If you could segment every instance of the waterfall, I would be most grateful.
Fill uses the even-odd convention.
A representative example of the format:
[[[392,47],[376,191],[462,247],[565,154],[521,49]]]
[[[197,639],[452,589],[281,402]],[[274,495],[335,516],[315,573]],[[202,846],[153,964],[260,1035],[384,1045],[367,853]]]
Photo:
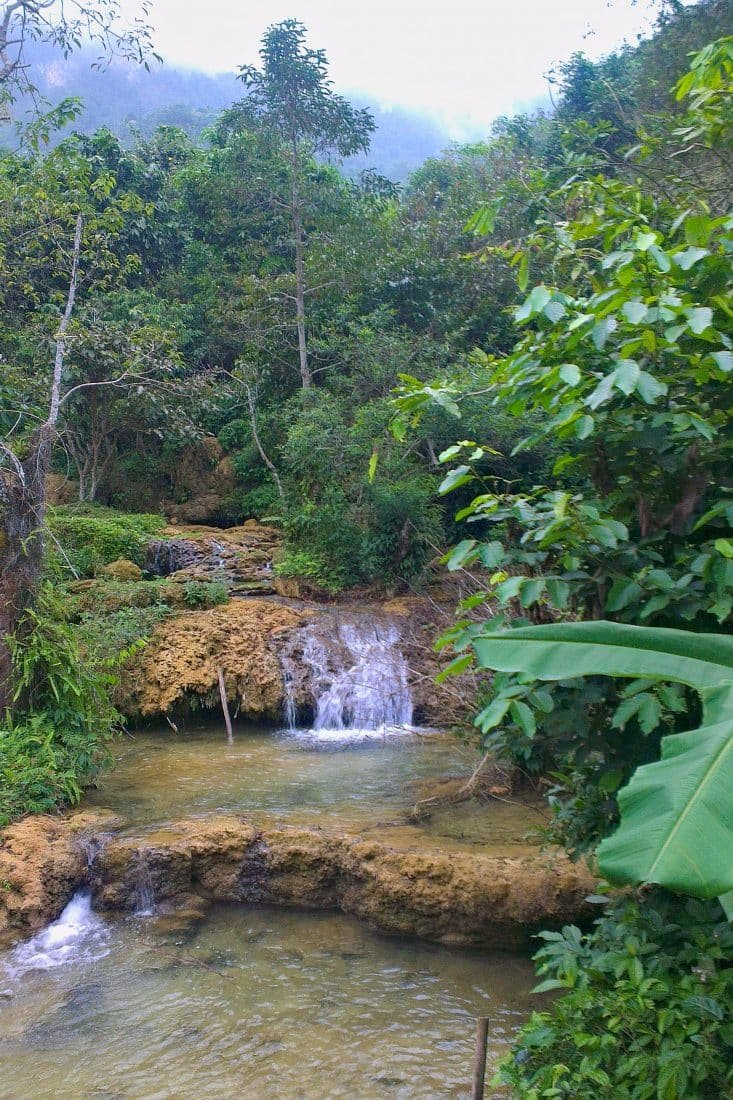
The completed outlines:
[[[135,905],[134,912],[136,916],[149,916],[153,914],[155,906],[154,888],[145,850],[138,850],[136,854],[136,870]]]
[[[59,917],[45,929],[28,941],[17,946],[9,955],[3,967],[7,976],[14,980],[31,971],[51,969],[82,957],[93,960],[105,953],[106,926],[93,912],[91,906],[91,893],[87,888],[76,892]]]
[[[411,726],[413,711],[408,682],[407,664],[399,647],[400,634],[394,622],[377,620],[367,615],[331,620],[324,631],[323,624],[313,624],[307,628],[302,658],[308,677],[308,685],[314,704],[313,730],[324,739],[331,733],[342,731],[383,732]]]

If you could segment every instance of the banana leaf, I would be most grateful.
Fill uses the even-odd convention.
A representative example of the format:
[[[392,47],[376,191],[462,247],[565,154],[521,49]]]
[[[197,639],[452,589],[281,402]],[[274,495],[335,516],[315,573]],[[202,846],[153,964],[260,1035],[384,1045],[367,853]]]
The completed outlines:
[[[733,638],[724,635],[702,634],[662,628],[646,628],[601,621],[520,628],[475,638],[474,647],[479,665],[497,670],[523,673],[545,681],[588,675],[655,679],[682,683],[696,690],[702,700],[702,723],[698,729],[664,738],[659,761],[639,767],[619,796],[621,822],[616,832],[600,844],[598,855],[600,870],[609,881],[620,884],[657,883],[669,889],[703,898],[719,897],[729,918],[733,918]]]

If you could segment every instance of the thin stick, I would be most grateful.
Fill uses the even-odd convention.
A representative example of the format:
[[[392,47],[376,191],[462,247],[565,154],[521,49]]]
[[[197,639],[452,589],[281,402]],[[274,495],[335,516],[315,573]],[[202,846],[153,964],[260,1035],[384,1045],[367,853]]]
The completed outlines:
[[[227,739],[228,743],[233,743],[233,736],[231,719],[227,700],[223,669],[220,665],[217,670],[220,695],[227,733]]]
[[[483,1100],[487,1052],[487,1045],[489,1021],[489,1017],[479,1017],[477,1021],[476,1036],[476,1046],[472,1094],[472,1100]]]

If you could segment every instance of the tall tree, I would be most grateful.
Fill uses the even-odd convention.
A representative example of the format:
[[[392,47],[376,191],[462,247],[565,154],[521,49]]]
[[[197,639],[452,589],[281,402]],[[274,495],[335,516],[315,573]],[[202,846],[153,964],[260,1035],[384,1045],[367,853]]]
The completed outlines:
[[[243,66],[239,75],[249,94],[243,106],[246,112],[273,131],[278,137],[287,163],[289,192],[284,201],[291,223],[295,265],[295,302],[300,374],[303,387],[312,385],[312,372],[309,364],[306,328],[306,298],[308,290],[305,266],[306,238],[304,215],[307,200],[303,189],[308,167],[314,157],[330,153],[345,157],[368,149],[370,136],[376,125],[367,109],[357,109],[333,91],[324,50],[312,50],[305,45],[306,29],[300,22],[290,19],[269,27],[265,34],[260,55],[263,67]]]
[[[80,287],[90,281],[93,271],[109,267],[107,244],[125,218],[125,204],[108,203],[107,211],[98,212],[97,205],[115,184],[111,174],[93,185],[86,165],[71,156],[68,187],[60,191],[30,188],[11,174],[5,181],[11,200],[3,205],[3,237],[7,245],[0,258],[4,297],[12,284],[22,287],[22,294],[33,293],[22,269],[28,247],[52,261],[53,280],[59,283],[49,302],[50,311],[60,310],[53,339],[54,355],[48,378],[44,413],[31,426],[21,414],[0,443],[0,712],[11,705],[14,696],[9,642],[25,612],[33,604],[43,562],[46,480],[64,398],[64,373],[69,327]],[[45,41],[57,46],[66,54],[79,47],[84,36],[102,48],[101,64],[117,54],[147,64],[151,33],[143,17],[127,27],[121,22],[119,0],[8,0],[0,5],[0,106],[6,109],[21,96],[31,94],[31,123],[40,119],[37,91],[23,51],[29,41]],[[54,183],[54,166],[41,166],[38,171]],[[45,122],[46,129],[65,114],[63,106]],[[127,213],[140,206],[134,201],[126,204]],[[25,232],[15,233],[22,221]]]

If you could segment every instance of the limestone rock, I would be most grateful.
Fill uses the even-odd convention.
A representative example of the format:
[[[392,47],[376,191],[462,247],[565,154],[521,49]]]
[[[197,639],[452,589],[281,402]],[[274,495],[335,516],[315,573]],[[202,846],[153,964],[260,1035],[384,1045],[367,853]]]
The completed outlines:
[[[187,709],[192,704],[218,706],[218,666],[224,670],[227,698],[245,716],[278,718],[282,711],[284,688],[280,665],[272,643],[274,636],[297,626],[303,620],[300,612],[270,601],[255,598],[236,601],[208,610],[177,615],[163,621],[140,653],[136,654],[123,676],[116,695],[116,703],[128,717],[160,715]]]
[[[20,930],[37,930],[57,917],[84,876],[87,865],[86,853],[80,839],[63,820],[38,815],[26,818],[0,832],[0,939]]]
[[[92,865],[92,883],[98,906],[114,909],[135,908],[139,861],[144,858],[157,902],[189,904],[192,893],[214,901],[320,909],[338,909],[360,917],[385,933],[417,936],[449,944],[513,947],[525,944],[537,929],[576,920],[588,910],[584,899],[594,885],[588,870],[559,854],[512,858],[439,851],[398,850],[377,842],[315,830],[270,827],[262,829],[240,817],[225,815],[216,818],[178,823],[161,833],[116,839],[99,852]]]

